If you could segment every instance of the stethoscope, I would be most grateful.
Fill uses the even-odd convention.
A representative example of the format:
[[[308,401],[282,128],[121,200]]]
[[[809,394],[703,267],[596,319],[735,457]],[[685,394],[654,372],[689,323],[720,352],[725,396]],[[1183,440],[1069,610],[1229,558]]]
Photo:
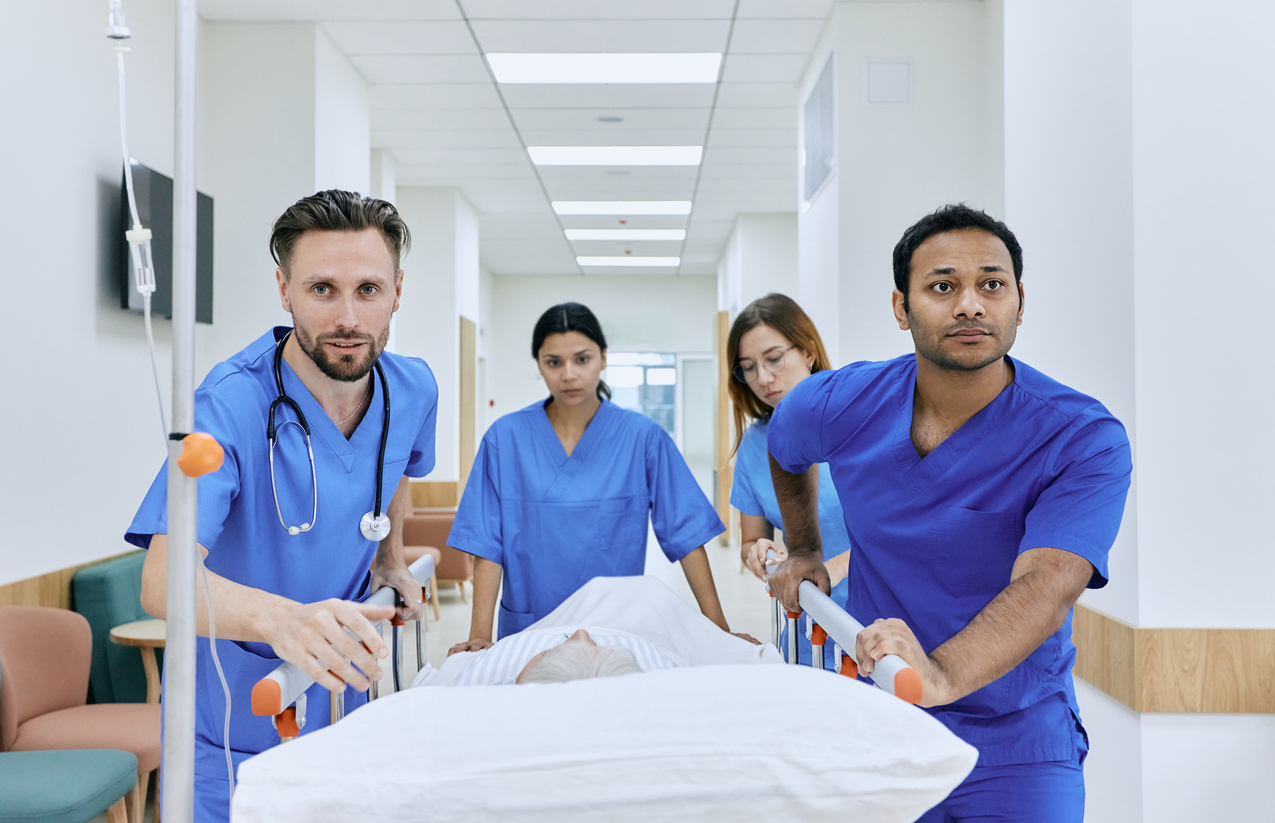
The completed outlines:
[[[305,416],[298,404],[286,394],[281,375],[281,367],[284,344],[292,332],[290,331],[276,345],[273,367],[278,395],[270,406],[267,433],[269,444],[269,458],[271,485],[279,521],[288,534],[294,536],[309,531],[317,519],[317,477],[309,427]],[[312,475],[313,509],[310,521],[299,526],[288,526],[283,518],[275,483],[274,452],[277,441],[277,432],[282,426],[276,427],[275,419],[276,411],[281,403],[287,405],[297,415],[298,421],[283,421],[283,427],[289,424],[300,426],[304,436]],[[377,463],[375,498],[375,507],[361,518],[360,531],[366,539],[378,542],[389,536],[391,524],[388,516],[381,511],[384,462],[390,422],[390,403],[387,380],[378,359],[373,365],[381,384],[384,401],[384,414]]]

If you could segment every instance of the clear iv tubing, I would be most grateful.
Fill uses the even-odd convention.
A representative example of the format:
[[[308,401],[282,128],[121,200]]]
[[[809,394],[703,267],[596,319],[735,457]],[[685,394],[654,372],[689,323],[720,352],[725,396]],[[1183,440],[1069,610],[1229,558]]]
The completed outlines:
[[[233,761],[230,748],[231,693],[219,659],[216,644],[215,613],[205,564],[197,552],[197,565],[205,596],[209,629],[209,643],[214,666],[222,686],[226,704],[223,732],[223,745],[227,766],[230,803],[232,807],[235,784]],[[137,232],[143,229],[137,210],[131,166],[131,158],[128,148],[126,90],[124,55],[129,49],[121,43],[116,46],[118,72],[121,143],[125,178],[125,185],[132,229]],[[143,299],[144,322],[161,423],[161,434],[166,450],[168,445],[168,426],[162,398],[151,318],[151,296],[155,288],[152,277],[148,285],[137,281],[136,285]],[[117,18],[121,29],[124,22],[119,0],[111,0],[111,22],[113,26]],[[150,257],[149,240],[145,240],[145,256]],[[149,266],[149,260],[137,261]]]

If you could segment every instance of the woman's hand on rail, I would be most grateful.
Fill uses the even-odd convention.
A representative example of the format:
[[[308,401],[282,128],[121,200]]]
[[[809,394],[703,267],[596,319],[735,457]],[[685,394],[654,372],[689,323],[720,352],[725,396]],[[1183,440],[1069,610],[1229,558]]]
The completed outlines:
[[[825,561],[825,566],[829,575],[831,585],[835,587],[837,585],[848,576],[848,567],[851,550],[850,549]]]
[[[269,621],[269,630],[264,633],[268,642],[281,659],[296,665],[318,683],[331,691],[342,691],[347,683],[365,692],[372,682],[383,677],[379,661],[388,655],[388,649],[372,623],[393,617],[394,609],[388,606],[375,606],[334,599],[313,603],[290,603],[283,612]]]
[[[406,565],[400,560],[396,565],[393,561],[381,562],[380,554],[373,563],[370,572],[369,592],[374,592],[386,586],[394,587],[405,605],[396,608],[397,617],[404,621],[420,620],[423,616],[422,593],[422,584],[414,578]]]
[[[464,652],[471,652],[484,650],[490,648],[494,645],[489,638],[477,637],[454,645],[448,652],[449,657],[454,654]]]
[[[737,632],[731,632],[732,636],[736,637],[758,646],[762,645],[760,641],[745,633]]]
[[[786,610],[800,612],[799,597],[799,585],[805,580],[809,580],[826,594],[832,592],[828,573],[823,562],[815,555],[802,554],[789,556],[787,560],[775,567],[768,581],[771,591]]]
[[[787,559],[787,551],[769,539],[762,538],[744,546],[745,552],[743,559],[746,566],[759,580],[766,581],[766,567],[773,568]],[[766,557],[768,551],[775,551],[777,556],[768,564]]]

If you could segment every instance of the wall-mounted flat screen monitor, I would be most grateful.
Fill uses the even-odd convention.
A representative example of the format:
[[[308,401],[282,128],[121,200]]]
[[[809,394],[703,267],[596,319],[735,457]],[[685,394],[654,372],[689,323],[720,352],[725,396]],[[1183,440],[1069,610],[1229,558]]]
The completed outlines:
[[[133,160],[132,167],[135,196],[139,217],[143,226],[152,232],[152,253],[155,272],[156,290],[152,297],[152,311],[156,316],[172,317],[173,180]],[[209,324],[213,323],[213,198],[197,192],[196,265],[196,321]],[[143,299],[134,286],[128,246],[124,233],[132,227],[126,189],[121,182],[121,204],[122,224],[119,232],[118,261],[121,308],[139,312],[143,310]]]

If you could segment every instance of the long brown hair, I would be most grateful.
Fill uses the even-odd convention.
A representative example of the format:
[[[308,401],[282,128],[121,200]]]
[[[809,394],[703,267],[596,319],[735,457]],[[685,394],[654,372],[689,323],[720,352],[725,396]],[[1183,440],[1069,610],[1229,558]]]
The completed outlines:
[[[734,320],[727,340],[727,358],[731,374],[728,380],[728,392],[732,402],[735,441],[731,453],[732,457],[739,448],[747,423],[752,420],[768,421],[774,409],[763,401],[744,383],[734,377],[734,369],[738,365],[740,340],[747,332],[761,325],[771,327],[784,336],[792,344],[814,358],[811,368],[812,373],[832,368],[820,336],[813,322],[794,300],[780,293],[771,293],[747,305]]]

